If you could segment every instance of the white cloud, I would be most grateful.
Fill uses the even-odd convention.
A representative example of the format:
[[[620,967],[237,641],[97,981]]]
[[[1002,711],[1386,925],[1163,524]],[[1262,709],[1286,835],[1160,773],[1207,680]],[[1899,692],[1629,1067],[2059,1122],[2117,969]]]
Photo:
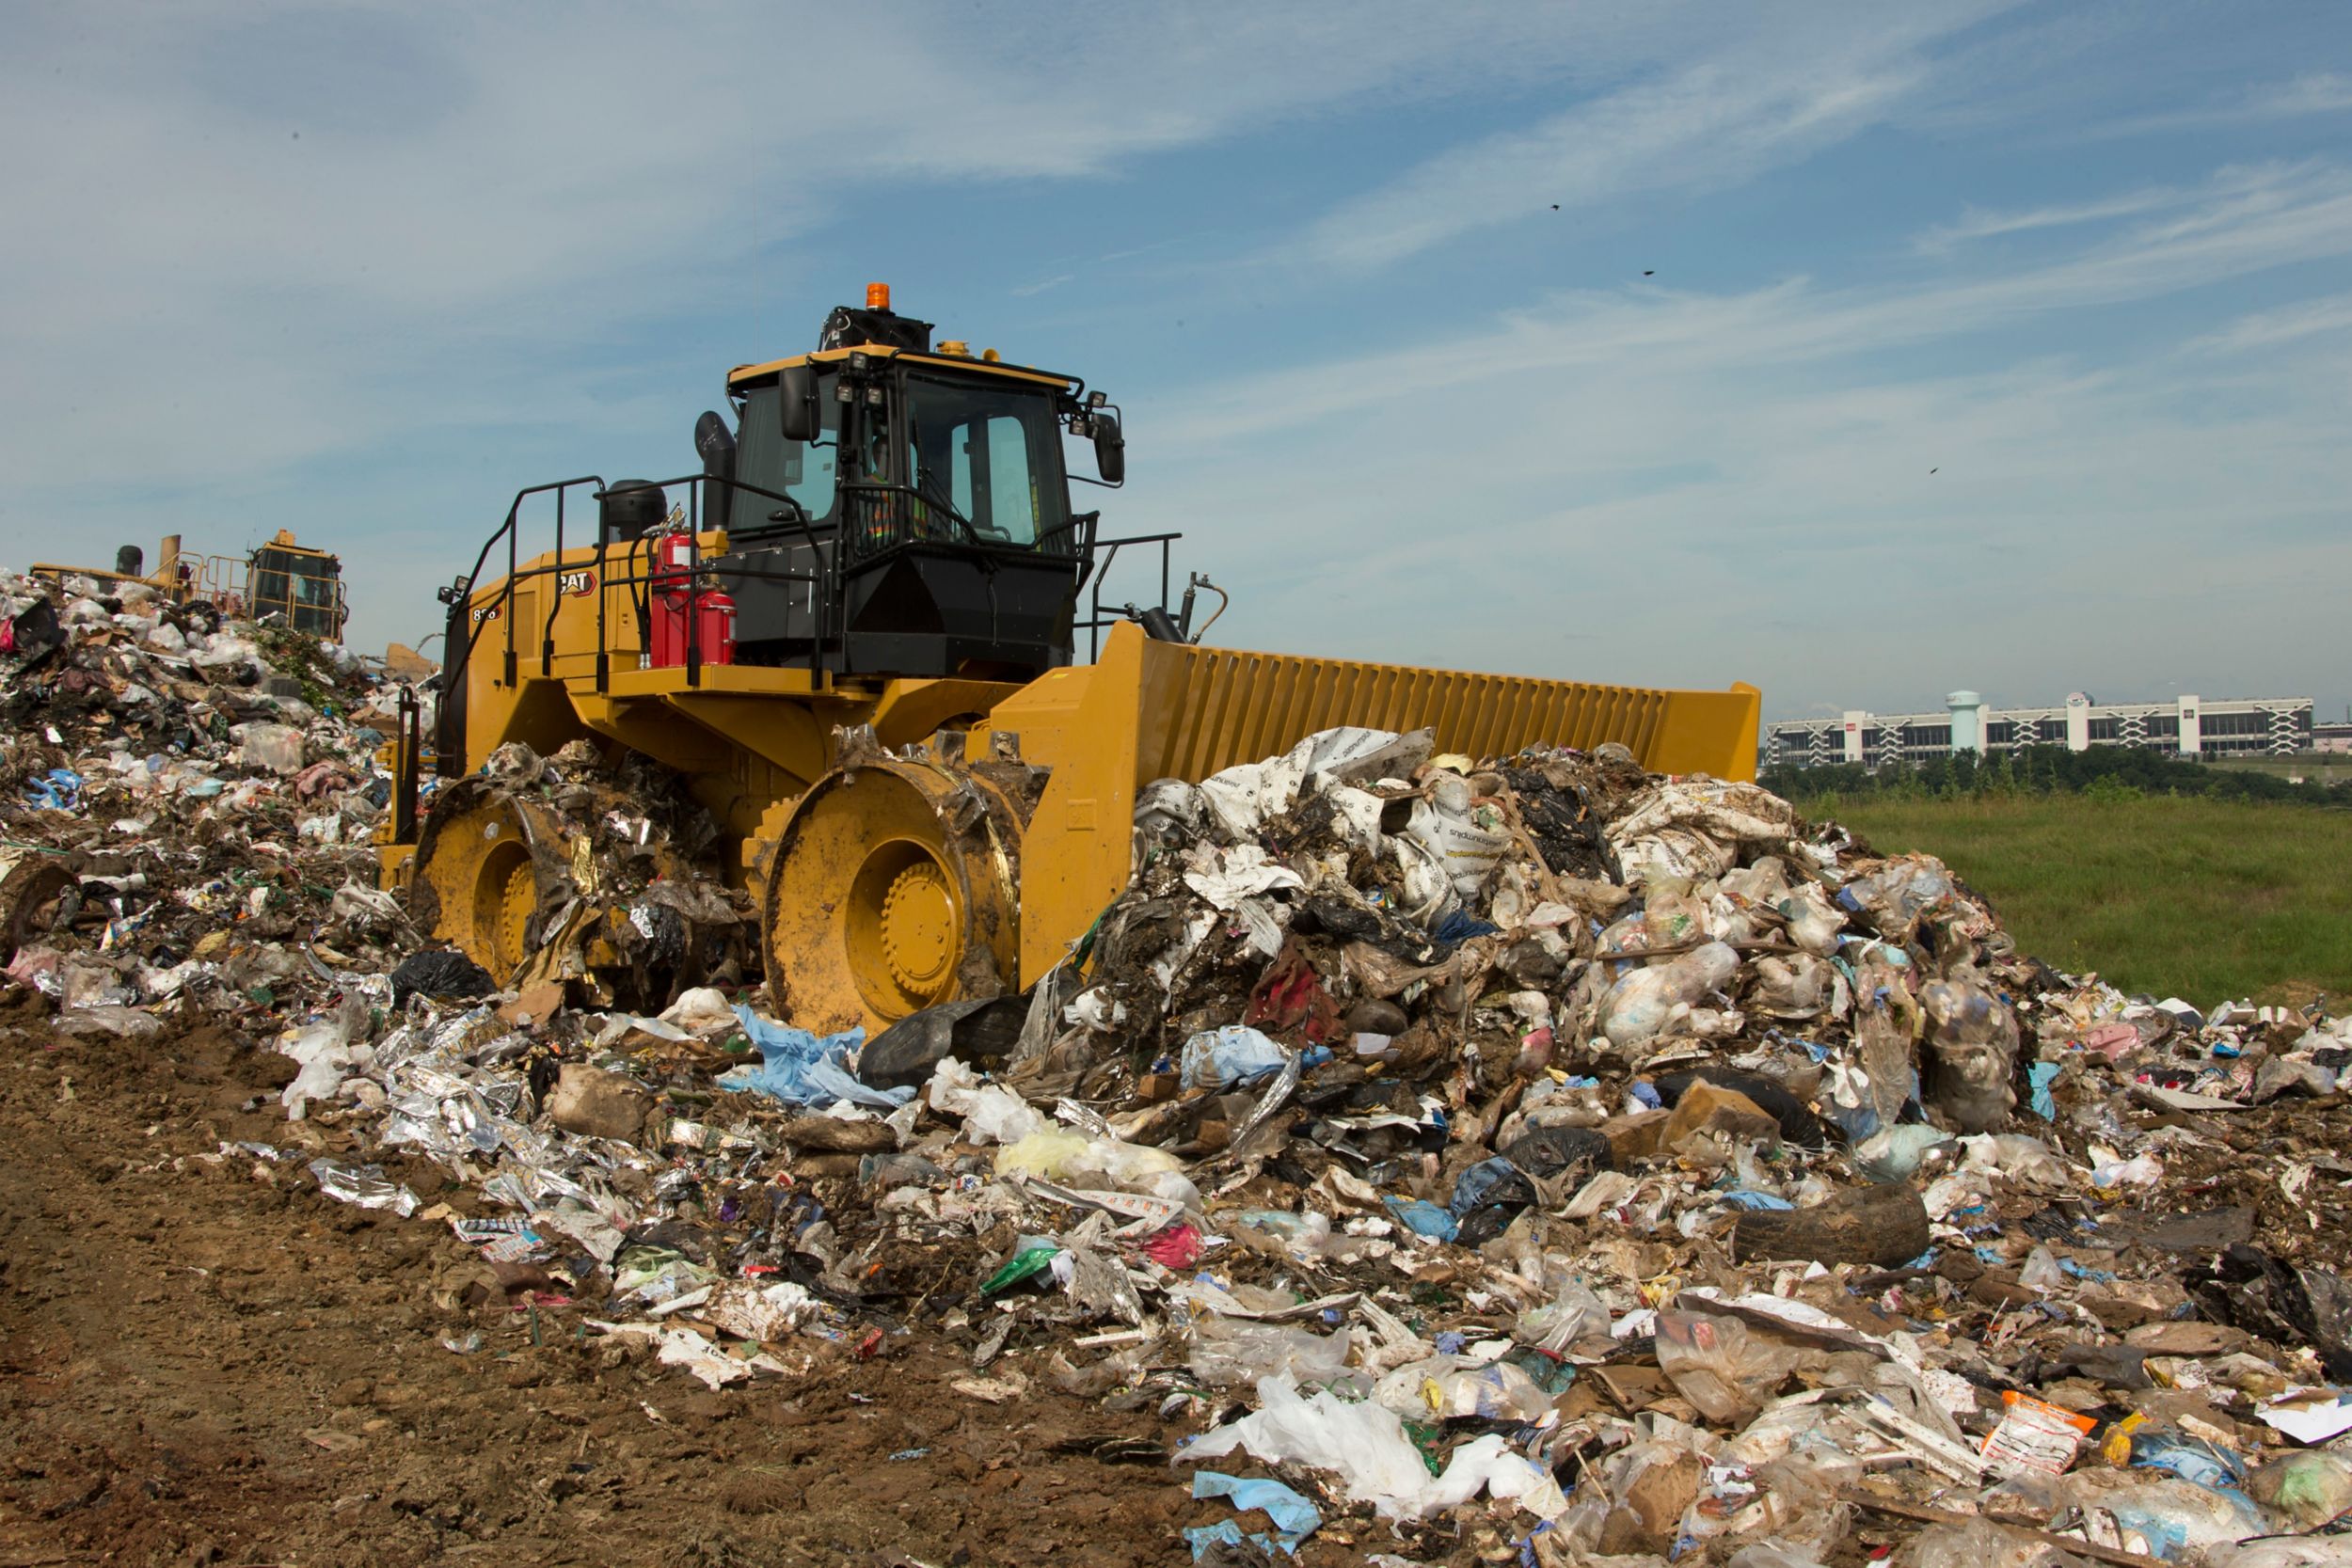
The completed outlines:
[[[2189,107],[2119,119],[2099,128],[2099,135],[2116,136],[2189,129],[2254,125],[2309,117],[2352,112],[2352,77],[2337,72],[2310,72],[2287,80],[2259,85],[2232,99]]]
[[[1658,289],[1565,294],[1540,309],[1512,313],[1482,336],[1375,354],[1252,379],[1245,386],[1210,388],[1175,420],[1173,436],[1181,445],[1208,445],[1301,425],[1366,408],[1404,395],[1425,396],[1527,374],[1590,375],[1629,358],[1704,371],[1733,365],[1783,367],[1826,356],[1868,353],[1974,332],[2058,311],[2141,300],[2265,269],[2352,253],[2352,171],[2311,165],[2265,186],[2257,197],[2218,195],[2162,223],[2119,235],[2046,263],[1949,281],[1820,293],[1798,279],[1738,295],[1684,294]]]
[[[1369,193],[1343,201],[1310,226],[1288,253],[1305,261],[1367,268],[1389,264],[1459,236],[1541,214],[1574,227],[1612,199],[1649,191],[1704,192],[1744,181],[1766,169],[1791,164],[1889,119],[1931,72],[1924,47],[2001,8],[1982,1],[1939,8],[1925,22],[1822,7],[1777,8],[1765,28],[1714,26],[1725,13],[1694,16],[1680,65],[1591,95],[1534,125],[1439,152]]]
[[[1899,706],[1964,684],[2025,702],[2084,687],[2122,694],[2164,673],[2213,693],[2336,680],[2352,641],[2330,605],[2352,562],[2341,520],[2352,463],[2340,433],[2352,407],[2352,344],[2331,333],[2352,309],[2339,298],[2240,323],[2241,343],[2299,341],[2301,356],[2256,356],[2227,370],[2178,351],[2190,327],[2142,327],[2124,348],[2090,352],[2071,329],[2080,311],[2127,309],[2293,262],[2352,255],[2352,176],[2309,166],[2257,208],[2224,195],[2045,262],[1967,278],[1827,289],[1802,282],[1723,296],[1651,290],[1570,294],[1446,341],[1202,390],[1192,411],[1130,422],[1137,488],[1122,499],[1120,529],[1189,528],[1188,564],[1207,564],[1239,597],[1219,637],[1235,644],[1649,684],[1760,683],[1775,714],[1824,702]],[[1988,368],[1961,372],[1928,346],[1955,344]]]
[[[0,350],[14,372],[0,392],[0,454],[18,487],[109,479],[170,486],[230,480],[299,460],[393,424],[512,410],[525,392],[553,420],[579,389],[548,385],[548,344],[577,354],[683,309],[756,255],[785,255],[844,200],[927,182],[1099,178],[1130,158],[1321,109],[1375,89],[1401,99],[1456,87],[1488,40],[1507,44],[1513,71],[1543,71],[1565,48],[1558,27],[1530,28],[1506,6],[1435,15],[1400,4],[1321,12],[1217,3],[1144,16],[1072,5],[984,12],[937,6],[775,9],[745,3],[662,12],[628,7],[313,7],[279,3],[141,8],[100,4],[21,17],[0,70],[0,188],[11,223],[0,265]]]
[[[2352,330],[2352,293],[2341,293],[2275,309],[2242,316],[2218,332],[2201,337],[2188,345],[2192,349],[2222,354],[2238,354],[2273,349],[2322,336]]]
[[[2058,207],[2028,207],[2013,213],[1971,206],[1951,223],[1941,223],[1920,236],[1914,245],[1932,255],[1973,240],[1993,240],[2000,235],[2019,235],[2044,228],[2074,228],[2081,223],[2105,223],[2112,218],[2130,218],[2145,212],[2159,212],[2200,199],[2201,192],[2156,187]]]
[[[2352,76],[2333,72],[2310,73],[2255,94],[2249,106],[2261,117],[2275,118],[2352,111]]]
[[[812,253],[806,240],[843,212],[954,183],[1106,180],[1132,160],[1330,111],[1372,94],[1400,103],[1565,69],[1572,46],[1612,58],[1660,46],[1669,25],[1636,17],[1587,28],[1497,0],[1435,11],[1398,0],[1329,8],[1271,8],[1232,0],[1148,11],[1064,3],[985,9],[942,4],[780,8],[735,0],[662,10],[606,3],[471,7],[201,0],[163,9],[98,1],[11,13],[0,80],[0,198],[10,222],[0,267],[1,556],[24,559],[65,522],[134,538],[176,527],[226,550],[284,520],[315,536],[383,522],[350,546],[365,632],[381,599],[418,596],[424,574],[446,575],[447,543],[415,518],[455,499],[417,454],[502,432],[567,432],[600,451],[680,424],[677,409],[644,406],[646,388],[683,371],[671,325],[733,300],[740,355],[805,341],[808,293],[839,291],[844,255]]]

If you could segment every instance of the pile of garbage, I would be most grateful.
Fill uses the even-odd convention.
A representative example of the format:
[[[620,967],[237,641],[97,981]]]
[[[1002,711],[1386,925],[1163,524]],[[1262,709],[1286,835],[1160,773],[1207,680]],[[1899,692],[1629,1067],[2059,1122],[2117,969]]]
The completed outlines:
[[[355,659],[147,599],[0,578],[0,776],[9,852],[48,878],[20,922],[9,976],[53,999],[57,1030],[126,1040],[225,1021],[281,1064],[283,1132],[218,1149],[223,1173],[300,1174],[331,1198],[447,1227],[460,1247],[433,1281],[453,1354],[488,1354],[520,1314],[723,1390],[790,1386],[844,1362],[952,1348],[954,1396],[1004,1409],[1075,1397],[1129,1424],[1120,1457],[1168,1462],[1213,1516],[1187,1533],[1196,1558],[1259,1561],[1344,1528],[1386,1561],[1715,1560],[1754,1568],[1850,1563],[1895,1548],[1911,1568],[2065,1560],[2284,1568],[2352,1560],[2334,1528],[2352,1502],[2352,1314],[2335,1193],[2352,1169],[2312,1127],[2338,1117],[2352,1022],[2305,1011],[2131,997],[2018,954],[1987,904],[1931,856],[1886,856],[1751,784],[1646,775],[1621,748],[1436,756],[1430,736],[1342,729],[1195,784],[1163,780],[1139,798],[1134,879],[1061,965],[1025,994],[932,1008],[871,1039],[793,1029],[723,947],[681,994],[620,995],[546,964],[500,977],[435,946],[370,881],[389,692]],[[510,748],[491,771],[580,825],[576,884],[660,883],[623,842],[693,852],[702,829],[581,749],[544,759]],[[700,906],[673,913],[714,941],[731,922]],[[626,796],[646,827],[597,836]]]
[[[245,1021],[269,1023],[280,1001],[332,981],[334,970],[389,971],[416,942],[399,901],[376,890],[369,838],[389,806],[392,781],[374,756],[395,727],[397,690],[356,653],[274,624],[227,623],[210,604],[177,604],[148,586],[70,577],[60,585],[6,574],[0,582],[0,923],[11,952],[8,975],[64,1003],[56,1027],[70,1034],[151,1039],[167,1026],[153,1009],[199,985]]]

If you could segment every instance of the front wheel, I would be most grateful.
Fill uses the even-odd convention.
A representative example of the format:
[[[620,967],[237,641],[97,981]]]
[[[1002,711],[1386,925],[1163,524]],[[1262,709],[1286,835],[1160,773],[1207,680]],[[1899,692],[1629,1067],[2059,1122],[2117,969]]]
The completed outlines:
[[[823,776],[800,799],[777,837],[762,889],[762,948],[777,1014],[801,1026],[828,1033],[862,1023],[870,1035],[925,1007],[951,1000],[993,998],[1015,987],[1018,970],[1019,820],[1004,794],[990,781],[942,763],[874,755]]]

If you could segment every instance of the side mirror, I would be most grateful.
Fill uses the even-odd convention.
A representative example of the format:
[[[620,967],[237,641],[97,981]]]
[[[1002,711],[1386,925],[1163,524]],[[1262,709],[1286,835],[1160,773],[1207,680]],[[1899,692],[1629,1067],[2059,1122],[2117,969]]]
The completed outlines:
[[[1124,445],[1123,435],[1115,417],[1099,412],[1093,415],[1091,422],[1099,474],[1105,483],[1116,485],[1124,482]]]
[[[820,429],[817,401],[817,377],[813,366],[803,365],[783,367],[778,375],[781,434],[785,439],[806,442],[816,440]]]

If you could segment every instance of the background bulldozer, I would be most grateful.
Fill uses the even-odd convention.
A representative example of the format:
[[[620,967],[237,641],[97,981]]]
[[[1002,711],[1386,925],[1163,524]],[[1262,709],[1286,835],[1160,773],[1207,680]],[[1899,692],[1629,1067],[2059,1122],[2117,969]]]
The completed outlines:
[[[506,981],[600,975],[633,963],[639,988],[659,992],[689,976],[644,974],[648,903],[620,907],[603,846],[651,855],[638,887],[693,927],[739,921],[783,1016],[807,1027],[880,1026],[943,1000],[990,997],[1032,984],[1080,939],[1128,880],[1135,797],[1155,778],[1197,780],[1336,724],[1435,729],[1441,751],[1495,755],[1531,744],[1623,743],[1650,769],[1753,776],[1758,693],[1641,689],[1200,647],[1168,601],[1168,536],[1113,539],[1070,503],[1072,484],[1121,482],[1124,442],[1115,410],[1075,377],[999,362],[892,311],[879,284],[864,308],[834,310],[813,353],[730,372],[731,419],[707,412],[694,432],[702,470],[662,483],[580,478],[524,489],[468,575],[445,591],[448,660],[428,751],[442,782],[421,820],[416,808],[421,721],[410,719],[383,858],[387,885],[405,885],[419,922]],[[1159,565],[1158,605],[1105,609],[1102,578],[1121,549]],[[658,782],[708,813],[655,842],[633,816]],[[536,759],[558,753],[607,769],[608,794],[546,788]],[[1064,432],[1092,441],[1100,481],[1064,472]],[[522,552],[524,514],[553,525],[544,551]]]
[[[155,571],[144,572],[144,551],[137,546],[119,546],[114,570],[37,562],[28,570],[35,578],[58,583],[70,577],[87,577],[103,584],[142,583],[177,604],[208,603],[229,615],[256,621],[276,613],[293,629],[331,641],[340,640],[348,615],[339,557],[330,552],[299,544],[291,531],[279,529],[269,541],[241,558],[186,552],[178,534],[164,536]]]

